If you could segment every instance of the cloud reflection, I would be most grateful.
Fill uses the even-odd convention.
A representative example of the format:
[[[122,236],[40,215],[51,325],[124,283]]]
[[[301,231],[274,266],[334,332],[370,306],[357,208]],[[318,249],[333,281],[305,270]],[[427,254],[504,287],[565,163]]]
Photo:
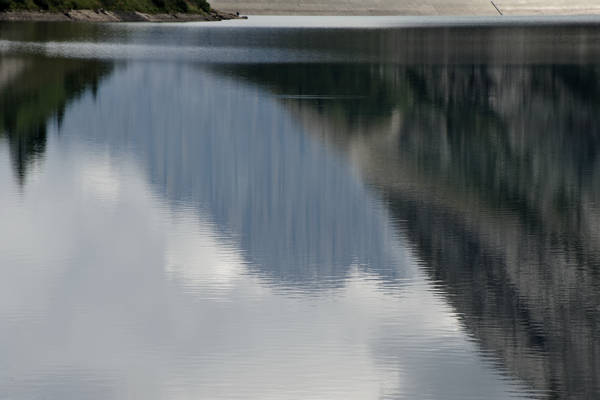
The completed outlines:
[[[528,392],[500,374],[492,362],[484,358],[462,327],[459,318],[421,274],[402,240],[389,225],[387,214],[339,158],[308,137],[281,110],[274,99],[239,83],[217,78],[190,65],[134,64],[114,72],[100,87],[96,97],[86,93],[66,110],[60,133],[52,126],[41,174],[26,185],[20,198],[15,184],[7,174],[0,175],[2,218],[14,230],[0,229],[3,302],[0,309],[3,338],[0,349],[4,357],[0,386],[7,397],[31,398],[70,392],[81,398],[184,398],[425,398],[443,395],[451,399],[520,397]],[[234,117],[221,120],[219,109]],[[0,161],[7,162],[5,146]]]

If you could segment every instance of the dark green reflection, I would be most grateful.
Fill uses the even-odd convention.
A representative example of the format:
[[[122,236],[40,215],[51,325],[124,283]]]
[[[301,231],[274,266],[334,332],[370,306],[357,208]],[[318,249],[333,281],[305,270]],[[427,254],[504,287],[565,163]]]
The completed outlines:
[[[392,162],[407,164],[425,180],[432,180],[460,192],[473,192],[491,209],[507,209],[518,214],[527,225],[538,223],[546,217],[558,218],[566,225],[577,223],[572,214],[583,199],[579,194],[582,189],[595,192],[593,174],[600,144],[600,68],[585,66],[566,66],[489,67],[484,65],[462,66],[417,66],[397,67],[373,65],[260,65],[228,67],[228,71],[269,87],[281,97],[295,113],[324,118],[329,136],[339,135],[347,139],[359,135],[374,137],[393,134],[394,140],[386,145]],[[383,132],[393,117],[399,120],[391,132]]]
[[[15,171],[20,183],[24,181],[29,164],[45,152],[47,124],[54,119],[60,124],[67,104],[86,90],[91,89],[95,95],[100,79],[110,71],[109,64],[92,61],[59,59],[3,57],[0,61],[0,87],[0,135],[5,135],[8,139],[11,156]]]
[[[6,22],[0,23],[0,37],[4,40],[23,42],[49,42],[88,41],[106,40],[110,38],[110,30],[108,33],[106,27],[100,24],[66,23],[46,22],[32,22],[20,21],[18,22]],[[122,29],[120,32],[120,40],[126,40],[128,36]]]
[[[411,65],[405,66],[357,64],[331,65],[257,65],[224,67],[228,73],[269,88],[309,131],[352,155],[351,159],[374,188],[382,194],[402,230],[406,232],[430,277],[441,285],[473,335],[511,371],[551,397],[569,399],[593,399],[600,391],[600,306],[600,207],[600,168],[597,163],[600,150],[600,67],[584,65]]]

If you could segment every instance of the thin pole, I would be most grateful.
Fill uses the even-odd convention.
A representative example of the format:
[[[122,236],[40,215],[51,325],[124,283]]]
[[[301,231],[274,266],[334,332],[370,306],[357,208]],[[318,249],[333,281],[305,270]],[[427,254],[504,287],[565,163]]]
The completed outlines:
[[[493,0],[490,0],[491,3],[501,16],[502,14],[503,16],[503,14],[499,8],[497,7]]]

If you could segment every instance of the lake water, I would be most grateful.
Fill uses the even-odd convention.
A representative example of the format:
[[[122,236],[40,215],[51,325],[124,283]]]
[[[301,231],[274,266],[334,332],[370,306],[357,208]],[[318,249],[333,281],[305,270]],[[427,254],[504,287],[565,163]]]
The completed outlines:
[[[179,24],[0,23],[0,400],[17,399],[591,399],[600,398],[600,19],[294,18],[251,17],[248,21]]]

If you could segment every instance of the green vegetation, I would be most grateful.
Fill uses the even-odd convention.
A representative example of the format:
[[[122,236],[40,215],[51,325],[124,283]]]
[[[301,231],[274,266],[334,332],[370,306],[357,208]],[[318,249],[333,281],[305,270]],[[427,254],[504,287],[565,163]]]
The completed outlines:
[[[121,11],[128,12],[137,11],[151,14],[158,13],[198,13],[203,14],[210,11],[210,4],[205,0],[0,0],[0,11],[37,11],[42,10],[46,11],[63,12],[68,10],[89,9],[94,10],[103,9],[109,11]]]

